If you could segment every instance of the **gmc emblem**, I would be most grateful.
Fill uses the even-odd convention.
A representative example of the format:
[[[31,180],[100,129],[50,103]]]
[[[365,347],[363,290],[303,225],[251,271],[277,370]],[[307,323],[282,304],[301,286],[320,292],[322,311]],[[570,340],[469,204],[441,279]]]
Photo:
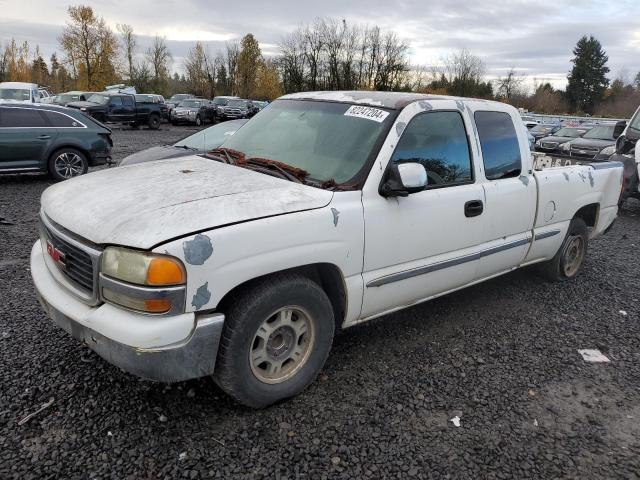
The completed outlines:
[[[66,267],[65,261],[65,257],[64,253],[59,250],[49,241],[47,241],[47,253],[53,260],[61,269],[65,269]]]

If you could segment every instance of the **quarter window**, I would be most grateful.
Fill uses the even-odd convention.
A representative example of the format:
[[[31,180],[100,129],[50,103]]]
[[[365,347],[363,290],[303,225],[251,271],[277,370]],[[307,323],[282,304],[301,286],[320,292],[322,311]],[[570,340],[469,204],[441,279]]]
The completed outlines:
[[[439,112],[424,113],[414,117],[404,131],[396,149],[392,157],[392,161],[399,163],[413,162],[422,164],[427,172],[428,178],[428,187],[440,187],[468,183],[473,181],[471,160],[467,136],[462,117],[458,112],[443,111]]]
[[[121,97],[112,97],[110,101],[110,104],[114,106],[120,106],[123,104],[122,99]]]
[[[0,127],[30,128],[39,127],[47,127],[44,117],[40,113],[40,112],[34,109],[14,108],[2,109],[2,114],[0,117]]]
[[[486,178],[490,180],[517,177],[521,172],[521,160],[520,147],[514,125],[510,115],[504,112],[476,111],[475,120],[477,126],[482,152]]]
[[[133,98],[131,97],[122,97],[122,103],[126,106],[133,106],[134,104]]]

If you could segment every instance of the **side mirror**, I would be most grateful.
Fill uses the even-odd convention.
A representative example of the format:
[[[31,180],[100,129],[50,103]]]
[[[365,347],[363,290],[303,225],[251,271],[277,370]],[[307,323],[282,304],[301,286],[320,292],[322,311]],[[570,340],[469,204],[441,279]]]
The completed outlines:
[[[615,139],[619,138],[624,131],[626,127],[626,122],[624,121],[619,121],[621,122],[617,122],[614,128],[613,137]]]
[[[422,191],[427,185],[428,180],[426,171],[423,165],[414,162],[397,164],[393,162],[386,171],[385,179],[380,187],[379,192],[382,196],[389,197],[395,197],[400,196],[405,197],[412,193]]]

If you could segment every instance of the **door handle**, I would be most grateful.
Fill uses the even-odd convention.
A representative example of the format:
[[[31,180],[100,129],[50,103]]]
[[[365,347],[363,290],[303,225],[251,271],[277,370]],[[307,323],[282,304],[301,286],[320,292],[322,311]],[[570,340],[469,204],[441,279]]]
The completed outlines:
[[[40,135],[36,138],[42,140],[50,139],[52,137],[49,135]]]
[[[483,202],[480,200],[473,200],[465,203],[464,212],[466,217],[473,217],[481,215],[483,212]]]

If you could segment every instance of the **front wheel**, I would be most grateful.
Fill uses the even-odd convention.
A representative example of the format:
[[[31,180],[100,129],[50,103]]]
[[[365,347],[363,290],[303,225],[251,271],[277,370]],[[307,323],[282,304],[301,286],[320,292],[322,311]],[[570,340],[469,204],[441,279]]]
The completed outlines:
[[[60,181],[75,177],[87,173],[88,169],[88,162],[86,156],[81,152],[75,149],[68,148],[64,148],[53,153],[49,159],[48,164],[48,171],[55,181]]]
[[[157,115],[151,115],[148,121],[148,125],[149,129],[155,130],[159,129],[161,124],[161,120],[159,116]]]
[[[197,115],[195,119],[195,125],[197,126],[201,126],[202,124],[202,120],[200,116],[201,115]]]
[[[214,379],[225,392],[242,404],[255,408],[262,408],[283,399],[295,396],[306,388],[315,378],[324,364],[331,348],[334,332],[334,318],[332,306],[327,296],[320,286],[304,276],[293,274],[282,274],[254,284],[229,300],[224,329],[220,343]]]
[[[583,219],[579,218],[574,218],[571,222],[566,236],[561,246],[555,256],[549,261],[540,264],[539,269],[540,274],[548,280],[556,282],[565,281],[576,277],[582,269],[585,261],[588,244],[588,231],[587,226]]]

